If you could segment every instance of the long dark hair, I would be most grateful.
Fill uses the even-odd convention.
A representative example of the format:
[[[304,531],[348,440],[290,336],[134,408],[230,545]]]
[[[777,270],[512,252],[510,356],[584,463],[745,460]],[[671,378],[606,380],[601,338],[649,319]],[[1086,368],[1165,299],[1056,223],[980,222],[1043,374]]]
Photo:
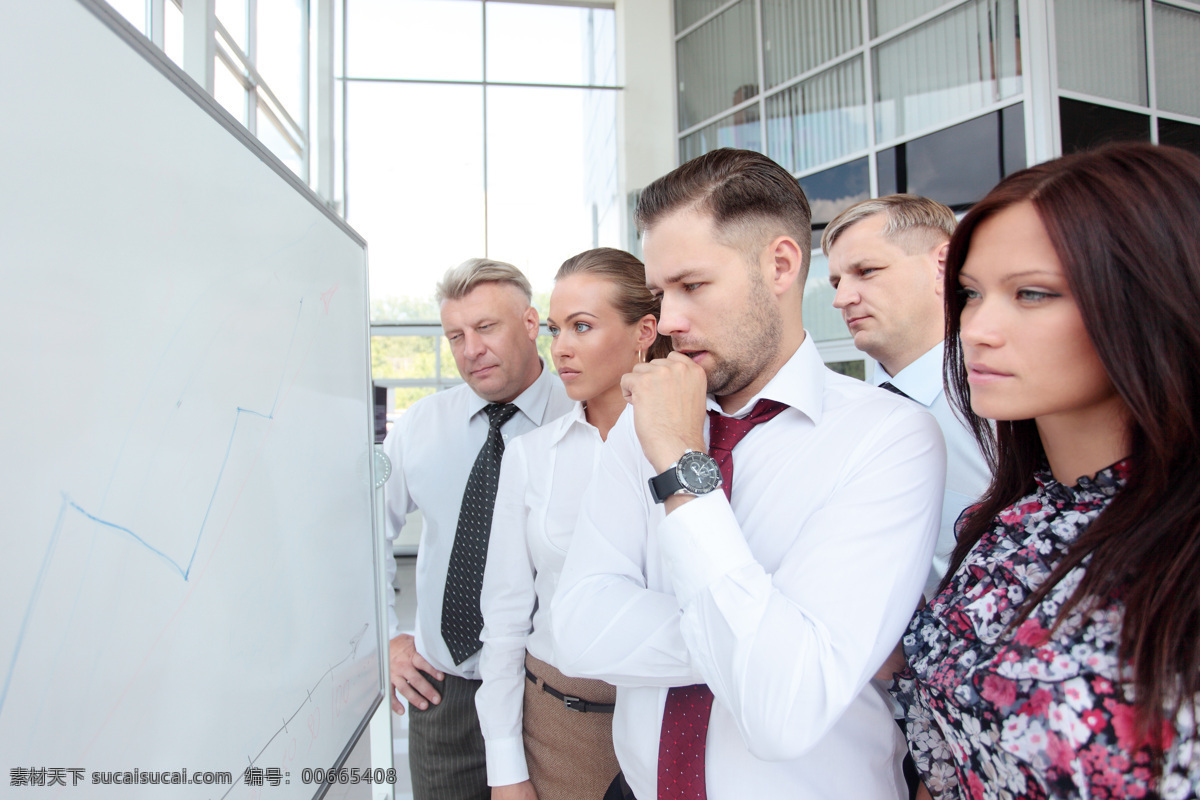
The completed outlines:
[[[994,479],[979,505],[964,518],[945,584],[1002,510],[1034,489],[1034,474],[1046,459],[1034,420],[996,421],[994,430],[972,411],[959,333],[963,302],[957,281],[978,224],[1013,205],[1030,201],[1050,237],[1092,343],[1112,383],[1129,410],[1130,476],[1124,489],[1078,538],[1039,589],[1031,595],[1014,625],[1023,620],[1072,569],[1089,559],[1082,582],[1056,616],[1061,622],[1071,609],[1117,595],[1125,605],[1118,655],[1122,667],[1132,667],[1138,723],[1142,733],[1157,732],[1200,692],[1200,418],[1200,177],[1200,158],[1181,150],[1144,144],[1118,144],[1037,165],[1006,178],[967,214],[951,239],[945,271],[946,323],[945,365],[948,394],[970,424],[994,469]]]
[[[650,313],[656,321],[660,318],[661,300],[650,292],[646,283],[644,263],[630,253],[613,248],[601,247],[582,252],[566,260],[560,267],[555,277],[556,281],[569,275],[585,273],[603,278],[614,284],[614,305],[625,325],[634,325]],[[672,349],[670,338],[659,333],[645,355],[645,361],[665,357]]]

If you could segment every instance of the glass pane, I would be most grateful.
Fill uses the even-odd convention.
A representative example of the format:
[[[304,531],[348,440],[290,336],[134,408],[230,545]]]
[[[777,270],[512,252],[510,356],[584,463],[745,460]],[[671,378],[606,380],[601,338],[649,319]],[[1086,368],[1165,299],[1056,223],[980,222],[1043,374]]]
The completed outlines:
[[[879,151],[876,155],[878,191],[879,197],[904,192],[906,188],[906,170],[905,145],[901,145]]]
[[[420,298],[410,297],[403,297],[392,295],[372,298],[370,302],[370,315],[373,323],[406,322],[438,322],[440,317],[439,308],[432,293],[428,296]]]
[[[674,0],[675,11],[676,33],[685,29],[707,15],[715,11],[729,0]]]
[[[941,16],[875,49],[876,134],[879,141],[885,141],[934,126],[943,121],[1016,95],[1021,91],[1020,60],[1017,42],[1017,12],[1015,0],[976,0]]]
[[[762,0],[764,65],[766,87],[770,88],[839,56],[861,43],[861,6],[859,0]]]
[[[1023,103],[1019,103],[1001,109],[1001,174],[1006,176],[1025,168],[1027,164]]]
[[[395,387],[392,391],[393,406],[388,415],[389,431],[393,422],[398,419],[400,414],[409,408],[418,400],[436,393],[436,387]]]
[[[938,7],[946,4],[949,0],[872,0],[870,12],[872,36],[880,36]]]
[[[497,82],[548,83],[583,85],[616,85],[615,11],[608,9],[594,9],[489,2],[485,4],[487,39],[487,80]],[[529,46],[531,41],[538,42],[536,47]]]
[[[247,28],[247,9],[246,0],[215,0],[215,12],[217,18],[229,33],[235,43],[244,53],[248,53]]]
[[[826,225],[839,213],[855,203],[868,199],[870,195],[869,164],[865,157],[824,171],[803,177],[799,181],[809,201],[812,213],[812,222],[815,227]]]
[[[392,297],[431,302],[435,285],[446,270],[468,258],[485,255],[484,226],[482,88],[473,86],[349,83],[347,101],[347,220],[369,243],[370,287],[373,302]]]
[[[437,355],[441,336],[387,335],[388,336],[371,336],[372,378],[376,380],[385,379],[423,379],[434,380],[437,376]]]
[[[868,110],[866,104],[862,58],[855,58],[766,99],[769,156],[792,172],[803,171],[868,147]]]
[[[441,349],[441,373],[443,382],[454,380],[461,380],[461,376],[457,368],[449,342],[444,336],[439,338],[439,345]]]
[[[1002,142],[1005,119],[1001,112],[994,112],[880,152],[878,156],[879,195],[907,192],[927,196],[956,208],[967,207],[980,199],[1008,172],[1015,171],[1019,166],[1008,168],[1003,160],[1010,157],[1016,159],[1018,155],[1004,156],[1007,146]],[[1023,149],[1020,156],[1022,166],[1024,158]]]
[[[861,380],[865,380],[865,360],[861,359],[846,361],[826,362],[825,366],[837,373]]]
[[[214,97],[232,116],[248,128],[248,112],[247,92],[243,84],[237,75],[231,71],[222,59],[215,59],[214,77]]]
[[[679,130],[688,128],[758,94],[753,3],[749,0],[742,1],[677,42],[676,50],[677,60]]]
[[[345,77],[345,63],[343,56],[344,5],[347,0],[334,0],[333,20],[334,24],[333,40],[334,44],[333,63],[334,82],[333,87],[333,141],[331,151],[328,155],[332,158],[334,176],[333,201],[335,212],[343,216],[345,211],[344,132],[346,82],[340,79]],[[309,142],[314,165],[317,159],[325,157],[323,149],[314,142]],[[316,136],[317,126],[315,123],[310,129],[310,138]],[[315,115],[317,102],[310,102],[310,113]],[[313,57],[310,64],[317,60]]]
[[[1179,147],[1200,155],[1200,125],[1191,124],[1160,118],[1158,122],[1159,143]]]
[[[181,8],[171,0],[164,0],[164,51],[176,64],[182,67],[183,63],[183,16]]]
[[[840,312],[833,307],[835,291],[829,282],[828,265],[827,257],[818,250],[812,253],[808,276],[805,286],[802,309],[802,317],[805,329],[814,337],[814,341],[826,341],[851,338]]]
[[[1054,5],[1059,88],[1141,105],[1148,104],[1146,66],[1144,10],[1142,0],[1056,0]]]
[[[1150,141],[1149,116],[1100,105],[1060,98],[1060,127],[1062,139],[1062,150],[1064,154],[1085,150],[1110,141]]]
[[[146,11],[147,0],[108,0],[109,5],[119,12],[131,25],[144,34],[146,33],[147,9]]]
[[[719,147],[732,147],[762,152],[760,117],[757,104],[747,108],[692,133],[680,140],[680,164]]]
[[[305,80],[303,60],[308,40],[305,16],[306,0],[258,0],[257,7],[258,12],[256,68],[270,89],[291,117],[302,125],[301,110]]]
[[[1154,7],[1154,27],[1157,103],[1160,110],[1200,116],[1200,57],[1200,13],[1193,12],[1156,3]]]
[[[447,80],[482,80],[483,16],[481,0],[346,0],[347,18],[346,22],[348,75],[354,77],[381,77]]]
[[[616,92],[599,90],[488,87],[488,256],[517,265],[529,277],[536,297],[551,290],[554,272],[567,257],[595,246],[620,247],[620,208],[617,190]]]
[[[302,155],[283,134],[280,130],[278,121],[260,105],[257,110],[256,133],[260,141],[299,177],[304,178]]]
[[[995,112],[908,142],[906,146],[907,187],[903,190],[932,198],[949,206],[959,208],[978,202],[1001,178],[1000,114]]]

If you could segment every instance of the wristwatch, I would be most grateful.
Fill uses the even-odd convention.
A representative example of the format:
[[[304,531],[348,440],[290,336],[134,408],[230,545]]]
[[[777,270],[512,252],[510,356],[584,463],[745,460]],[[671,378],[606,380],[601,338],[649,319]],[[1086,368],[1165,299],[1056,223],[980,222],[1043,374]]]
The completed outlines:
[[[662,473],[648,480],[651,493],[657,503],[664,503],[668,497],[679,494],[702,495],[713,491],[723,485],[719,467],[715,459],[708,454],[687,449],[678,461]]]

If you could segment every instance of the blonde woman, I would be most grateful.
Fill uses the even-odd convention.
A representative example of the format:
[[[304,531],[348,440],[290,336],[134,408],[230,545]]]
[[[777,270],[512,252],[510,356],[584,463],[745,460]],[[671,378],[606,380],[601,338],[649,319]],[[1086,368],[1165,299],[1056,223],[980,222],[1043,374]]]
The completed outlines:
[[[476,700],[486,746],[488,778],[494,800],[514,798],[549,800],[600,800],[618,772],[611,731],[615,688],[605,682],[564,677],[556,668],[549,616],[550,604],[574,528],[582,495],[591,478],[603,442],[625,406],[619,380],[639,361],[665,356],[670,341],[657,335],[658,302],[646,288],[643,264],[629,253],[601,247],[572,257],[558,270],[547,323],[554,340],[551,351],[556,368],[576,408],[565,416],[508,444],[502,465],[481,600],[484,622],[480,668],[483,683]]]

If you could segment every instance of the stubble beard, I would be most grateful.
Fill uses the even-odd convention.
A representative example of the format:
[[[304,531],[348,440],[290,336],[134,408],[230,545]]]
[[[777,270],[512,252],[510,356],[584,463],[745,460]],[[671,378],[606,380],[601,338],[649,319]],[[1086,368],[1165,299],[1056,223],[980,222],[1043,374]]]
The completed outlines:
[[[729,328],[727,356],[710,351],[713,364],[707,376],[707,391],[717,398],[737,393],[749,385],[768,368],[778,353],[783,333],[782,316],[765,281],[759,273],[752,271],[750,292],[745,307]]]

